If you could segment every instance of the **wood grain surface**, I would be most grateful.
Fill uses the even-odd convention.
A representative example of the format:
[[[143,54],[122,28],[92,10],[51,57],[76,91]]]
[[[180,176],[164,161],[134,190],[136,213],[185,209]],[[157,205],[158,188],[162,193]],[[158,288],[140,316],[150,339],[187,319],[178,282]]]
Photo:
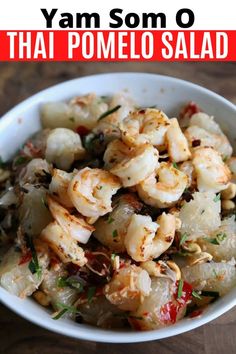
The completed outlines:
[[[143,353],[152,354],[227,354],[236,353],[236,308],[213,322],[187,333],[167,339],[148,343],[118,345],[96,343],[71,339],[55,334],[31,324],[0,305],[0,353],[9,354],[96,354],[115,354],[120,353],[139,354]],[[56,83],[77,77],[95,73],[126,71],[134,71],[164,74],[192,81],[212,90],[224,96],[236,104],[236,63],[63,63],[0,63],[0,116],[19,102],[40,90]]]

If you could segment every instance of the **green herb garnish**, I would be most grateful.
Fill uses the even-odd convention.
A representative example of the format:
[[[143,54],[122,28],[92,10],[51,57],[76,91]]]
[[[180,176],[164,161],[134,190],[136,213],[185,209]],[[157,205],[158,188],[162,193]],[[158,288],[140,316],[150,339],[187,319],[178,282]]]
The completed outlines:
[[[214,237],[216,238],[204,238],[204,240],[205,240],[212,244],[216,245],[220,245],[220,243],[224,241],[227,236],[225,233],[219,233]]]
[[[60,311],[56,314],[56,315],[52,317],[52,319],[57,320],[61,318],[64,314],[68,312],[71,313],[78,313],[78,309],[77,308],[73,306],[69,306],[62,303],[58,303],[60,302],[56,303],[56,306],[62,310]]]
[[[109,216],[107,222],[109,224],[110,224],[115,220],[110,216]]]
[[[218,275],[217,274],[216,270],[214,268],[213,271],[213,275],[217,278]]]
[[[118,233],[116,229],[115,229],[112,234],[112,237],[115,238],[118,236]]]
[[[179,245],[183,245],[181,244],[185,243],[186,239],[187,239],[188,235],[187,233],[183,233],[185,234],[181,235],[181,239],[180,240]]]
[[[75,118],[73,117],[69,117],[69,119],[71,122],[75,122]]]
[[[181,298],[182,294],[183,286],[183,281],[181,278],[178,283],[178,287],[177,298]]]
[[[80,291],[78,292],[82,292],[84,289],[82,284],[76,279],[72,277],[67,278],[65,277],[59,277],[57,280],[57,287],[62,288],[66,287],[68,286],[76,289]]]
[[[88,289],[87,296],[88,301],[90,304],[96,292],[96,287],[89,287]]]
[[[218,202],[221,198],[221,197],[220,193],[216,195],[213,200],[214,202]]]
[[[18,166],[24,164],[27,160],[28,159],[24,156],[19,156],[14,162],[15,165]]]
[[[57,287],[62,288],[66,287],[68,285],[67,282],[67,278],[65,277],[59,277],[57,280]]]
[[[48,209],[48,205],[45,199],[44,198],[43,196],[41,199],[42,200],[42,204]]]
[[[99,122],[100,120],[115,112],[122,107],[120,106],[122,105],[118,105],[113,108],[105,112],[101,115],[100,116],[98,119]]]
[[[30,262],[28,267],[32,274],[37,274],[38,279],[40,279],[42,274],[42,267],[39,265],[37,253],[34,246],[33,241],[31,237],[28,237],[27,240],[27,244],[31,252],[32,256],[32,260]]]
[[[173,162],[173,167],[177,169],[179,169],[179,168],[176,162]]]
[[[111,255],[111,260],[114,261],[116,256],[116,255],[117,254],[113,253]]]
[[[192,296],[196,298],[201,300],[202,299],[199,293],[193,290],[192,292]]]

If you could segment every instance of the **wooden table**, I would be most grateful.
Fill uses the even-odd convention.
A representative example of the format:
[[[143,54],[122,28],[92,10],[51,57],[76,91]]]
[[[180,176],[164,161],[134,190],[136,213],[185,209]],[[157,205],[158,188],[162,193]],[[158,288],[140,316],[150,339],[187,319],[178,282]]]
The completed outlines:
[[[75,340],[51,333],[32,324],[22,319],[7,309],[0,305],[0,353],[13,354],[70,354],[74,353],[83,354],[92,353],[111,354],[122,353],[137,354],[141,353],[156,354],[194,354],[198,353],[205,354],[227,354],[236,353],[236,309],[230,311],[226,314],[211,323],[185,334],[163,340],[141,344],[121,345],[102,344]],[[193,81],[215,91],[236,103],[236,63],[104,63],[0,63],[0,114],[2,114],[17,103],[34,93],[53,84],[76,77],[94,73],[124,71],[136,71],[165,74]]]

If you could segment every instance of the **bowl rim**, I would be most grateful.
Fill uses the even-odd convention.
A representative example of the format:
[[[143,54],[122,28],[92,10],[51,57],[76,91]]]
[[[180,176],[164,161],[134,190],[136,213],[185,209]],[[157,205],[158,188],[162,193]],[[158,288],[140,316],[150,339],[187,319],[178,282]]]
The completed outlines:
[[[56,333],[81,340],[86,340],[109,343],[135,343],[167,338],[186,332],[201,326],[213,320],[222,315],[236,305],[236,297],[229,300],[211,313],[204,316],[183,320],[174,325],[154,330],[144,332],[120,331],[105,330],[90,326],[79,326],[72,329],[67,327],[65,321],[65,326],[59,324],[60,323],[49,318],[47,322],[41,319],[36,316],[15,307],[12,303],[8,303],[6,292],[0,285],[0,302],[17,314],[23,318],[41,327]],[[79,77],[62,82],[48,87],[32,95],[16,105],[8,111],[4,113],[0,120],[0,135],[1,133],[1,127],[8,123],[11,117],[14,121],[14,114],[18,112],[21,108],[25,107],[25,111],[32,104],[36,105],[41,102],[40,98],[49,92],[61,87],[75,85],[78,81],[90,79],[97,77],[122,76],[137,77],[141,77],[165,80],[170,83],[183,85],[198,90],[211,96],[229,107],[236,112],[236,106],[224,97],[206,88],[192,82],[167,75],[161,75],[153,73],[137,72],[111,72],[109,73],[102,73]]]

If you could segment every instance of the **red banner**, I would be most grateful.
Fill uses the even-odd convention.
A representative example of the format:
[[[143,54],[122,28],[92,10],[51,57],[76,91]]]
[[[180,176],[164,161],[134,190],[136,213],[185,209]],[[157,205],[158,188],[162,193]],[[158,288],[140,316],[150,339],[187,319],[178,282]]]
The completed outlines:
[[[54,31],[0,31],[0,61],[236,61],[236,31],[204,31],[200,30],[192,31],[162,31],[158,30],[150,31],[145,30],[127,31],[93,30],[95,31],[71,31],[58,30]]]

